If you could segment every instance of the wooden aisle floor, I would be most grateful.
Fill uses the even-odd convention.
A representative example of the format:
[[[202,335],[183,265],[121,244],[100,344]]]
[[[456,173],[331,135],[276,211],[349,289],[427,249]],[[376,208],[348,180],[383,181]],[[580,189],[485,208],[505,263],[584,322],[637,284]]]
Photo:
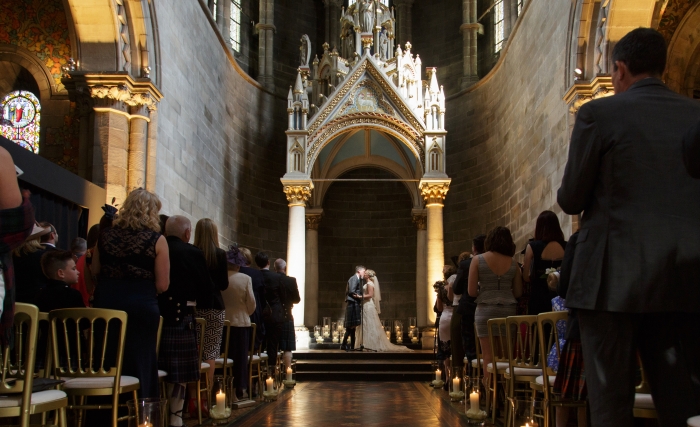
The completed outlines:
[[[423,384],[411,382],[311,382],[299,384],[289,393],[283,393],[279,400],[265,405],[252,413],[245,419],[230,425],[275,427],[288,426],[371,426],[434,427],[462,425],[461,418],[438,400],[434,398]]]

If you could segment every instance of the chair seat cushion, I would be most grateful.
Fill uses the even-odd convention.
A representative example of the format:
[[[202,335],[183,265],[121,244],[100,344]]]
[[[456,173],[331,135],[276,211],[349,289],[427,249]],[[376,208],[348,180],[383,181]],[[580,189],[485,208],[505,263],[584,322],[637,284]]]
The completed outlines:
[[[256,355],[253,355],[253,363],[258,363],[260,360],[261,359],[260,356]],[[250,356],[248,356],[248,362],[250,362]]]
[[[483,364],[483,359],[475,359],[471,360],[471,366],[475,368],[477,368],[479,366],[479,362],[482,366]]]
[[[508,368],[509,368],[509,363],[507,362],[497,362],[497,370],[504,370]],[[489,363],[487,367],[487,371],[490,372],[492,372],[493,368],[493,363]]]
[[[64,390],[74,389],[99,388],[110,388],[114,386],[114,377],[79,377],[77,378],[61,378],[66,381],[63,386]],[[120,383],[120,387],[127,387],[135,385],[139,385],[139,379],[131,376],[121,376]]]
[[[158,375],[159,379],[162,378],[164,378],[168,376],[167,372],[162,370],[158,370]]]
[[[514,372],[516,376],[527,376],[536,377],[542,375],[542,369],[534,368],[525,368],[515,367]],[[506,375],[510,375],[510,369],[509,367],[506,371]]]
[[[260,359],[263,360],[268,360],[269,358],[268,354],[265,352],[263,352],[259,354]]]
[[[651,394],[641,393],[635,393],[634,408],[645,409],[656,409]]]
[[[700,416],[695,416],[693,417],[688,419],[687,422],[688,427],[700,427]]]
[[[200,369],[203,370],[207,370],[211,367],[210,366],[209,364],[205,362],[201,362],[201,364]]]
[[[31,403],[34,405],[47,403],[67,398],[66,392],[59,390],[46,390],[31,394]],[[14,394],[10,395],[0,396],[0,408],[17,407],[22,404],[22,394]]]
[[[543,385],[543,377],[544,376],[540,375],[535,380],[536,383],[540,385]],[[556,378],[556,376],[549,376],[549,382],[550,386],[553,386]]]
[[[222,367],[223,367],[224,361],[224,359],[222,358],[218,358],[216,359],[215,360],[215,367],[219,368]],[[227,358],[226,361],[226,366],[234,365],[233,364],[233,360],[229,358]]]

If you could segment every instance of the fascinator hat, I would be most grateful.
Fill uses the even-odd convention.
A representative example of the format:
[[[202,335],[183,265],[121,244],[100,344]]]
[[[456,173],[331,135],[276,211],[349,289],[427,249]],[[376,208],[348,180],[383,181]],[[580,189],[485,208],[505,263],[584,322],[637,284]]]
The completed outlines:
[[[237,244],[235,244],[230,246],[228,251],[226,253],[228,263],[234,265],[241,267],[247,265],[247,261],[244,255],[239,249]]]

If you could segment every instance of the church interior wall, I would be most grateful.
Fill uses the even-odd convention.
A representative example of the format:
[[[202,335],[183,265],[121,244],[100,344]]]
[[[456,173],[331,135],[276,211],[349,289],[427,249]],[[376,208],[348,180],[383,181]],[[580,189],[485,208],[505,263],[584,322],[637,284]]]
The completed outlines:
[[[448,131],[447,156],[447,172],[452,181],[445,203],[445,256],[455,255],[470,248],[470,239],[498,225],[510,227],[519,250],[534,233],[534,224],[539,212],[549,209],[559,214],[566,236],[570,234],[571,218],[562,214],[555,200],[568,153],[568,114],[566,105],[562,99],[565,93],[564,74],[567,27],[570,4],[563,2],[532,1],[521,18],[523,22],[512,35],[501,64],[464,94],[448,100],[446,126]]]
[[[382,298],[381,307],[381,318],[385,320],[398,319],[406,322],[408,318],[416,316],[416,304],[415,285],[417,232],[411,216],[412,198],[402,182],[336,182],[332,184],[325,196],[323,203],[324,216],[320,223],[318,233],[319,275],[318,308],[319,323],[324,315],[335,320],[344,317],[344,295],[347,281],[358,263],[376,271],[379,280]],[[343,174],[340,179],[395,179],[394,174],[375,168],[360,168]]]
[[[158,142],[156,192],[164,202],[162,212],[169,215],[180,214],[190,217],[194,221],[204,217],[212,218],[219,225],[220,243],[226,245],[235,242],[251,248],[254,254],[258,249],[268,251],[271,256],[283,256],[286,251],[288,207],[279,179],[285,173],[284,138],[285,103],[246,80],[231,64],[202,9],[196,2],[183,2],[178,8],[162,7],[157,9],[162,59],[162,91],[165,95],[159,106],[158,121]]]

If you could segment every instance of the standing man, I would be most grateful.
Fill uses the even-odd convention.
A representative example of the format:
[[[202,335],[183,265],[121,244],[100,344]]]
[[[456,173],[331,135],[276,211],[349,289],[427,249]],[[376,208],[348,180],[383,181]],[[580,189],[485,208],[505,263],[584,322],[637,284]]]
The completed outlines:
[[[265,324],[268,360],[269,366],[276,366],[280,341],[282,334],[284,319],[284,311],[282,306],[284,287],[282,281],[282,276],[277,273],[270,271],[270,264],[268,255],[263,252],[259,252],[255,258],[256,265],[260,268],[263,276],[264,284],[264,299],[267,304],[263,311],[263,316]]]
[[[197,349],[197,331],[195,321],[195,315],[197,288],[203,286],[210,290],[214,288],[202,250],[189,244],[192,228],[190,220],[182,216],[170,216],[167,221],[165,228],[170,260],[170,287],[158,296],[159,309],[164,321],[158,361],[159,368],[169,374],[166,378],[170,413],[170,426],[183,426],[182,412],[186,390],[186,384],[197,381],[200,375],[199,357]]]
[[[294,325],[294,319],[292,313],[293,305],[300,303],[300,296],[297,283],[295,278],[286,275],[286,261],[283,259],[277,259],[274,264],[275,270],[281,277],[282,283],[284,287],[284,299],[282,303],[285,317],[279,346],[279,350],[284,352],[284,358],[285,368],[291,367],[292,356],[292,352],[296,350],[296,343]]]
[[[592,101],[582,106],[578,113],[571,139],[569,156],[557,202],[568,215],[583,213],[566,300],[567,306],[578,310],[590,404],[591,425],[623,427],[633,426],[634,385],[637,372],[636,355],[638,350],[649,382],[661,426],[685,426],[687,418],[700,413],[700,385],[697,380],[700,366],[700,328],[696,327],[700,306],[700,181],[693,180],[683,167],[682,138],[700,115],[700,103],[670,91],[660,79],[666,64],[666,45],[662,35],[652,29],[638,28],[627,34],[615,45],[612,55],[614,96]]]
[[[265,325],[263,319],[263,309],[266,305],[264,294],[264,280],[261,271],[251,266],[253,262],[253,258],[251,252],[248,248],[243,247],[239,248],[246,261],[246,265],[240,267],[239,272],[251,277],[253,290],[256,303],[256,307],[254,312],[250,317],[250,321],[256,324],[255,349],[260,349],[265,339],[266,334]]]
[[[363,291],[362,288],[363,284],[362,282],[365,272],[365,266],[358,265],[355,269],[355,273],[348,281],[346,292],[346,299],[345,328],[345,332],[341,346],[341,350],[350,351],[354,349],[355,345],[355,330],[357,326],[361,324],[361,304]],[[347,346],[347,340],[349,336],[351,341],[350,347]]]

